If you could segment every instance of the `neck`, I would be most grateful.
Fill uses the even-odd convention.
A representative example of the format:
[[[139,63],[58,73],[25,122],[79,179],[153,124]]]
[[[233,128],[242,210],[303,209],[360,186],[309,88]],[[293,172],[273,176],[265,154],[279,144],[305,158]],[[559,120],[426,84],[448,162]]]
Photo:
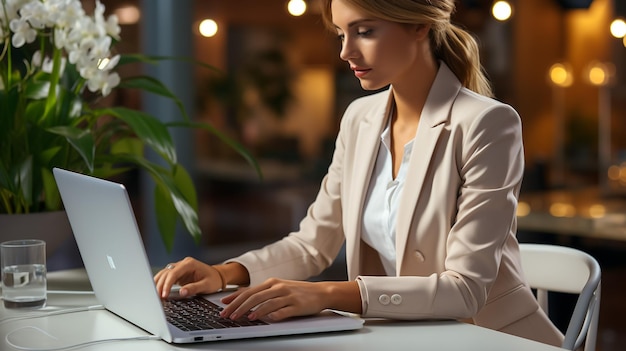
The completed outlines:
[[[394,100],[396,109],[395,108],[394,120],[405,123],[415,123],[420,117],[431,87],[435,79],[438,69],[438,62],[433,59],[425,61],[418,71],[418,72],[409,79],[405,79],[403,84],[394,84],[393,87]]]

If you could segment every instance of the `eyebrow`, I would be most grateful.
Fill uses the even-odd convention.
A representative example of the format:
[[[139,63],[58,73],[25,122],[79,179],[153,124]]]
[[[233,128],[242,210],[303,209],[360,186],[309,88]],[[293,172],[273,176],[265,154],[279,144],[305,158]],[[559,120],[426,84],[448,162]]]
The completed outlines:
[[[362,18],[364,19],[359,19],[351,22],[348,24],[348,28],[352,28],[353,27],[364,23],[365,22],[373,22],[377,20],[370,18]],[[341,30],[341,28],[335,24],[335,28]]]

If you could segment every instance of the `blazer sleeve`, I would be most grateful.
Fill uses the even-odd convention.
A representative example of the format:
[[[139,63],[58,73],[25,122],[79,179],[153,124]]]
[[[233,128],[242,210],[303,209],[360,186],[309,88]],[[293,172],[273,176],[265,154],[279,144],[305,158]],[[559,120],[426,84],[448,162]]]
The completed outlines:
[[[304,280],[319,274],[333,263],[345,241],[342,218],[342,174],[344,155],[344,140],[348,122],[344,117],[341,122],[340,130],[335,143],[335,150],[327,173],[322,180],[316,199],[309,207],[306,215],[301,222],[298,230],[289,234],[280,240],[257,250],[250,251],[238,257],[225,261],[241,263],[248,271],[250,276],[250,285],[257,285],[269,278],[276,277],[284,279]],[[344,115],[349,115],[350,106]]]
[[[367,317],[383,317],[401,319],[421,319],[440,318],[461,319],[473,317],[486,303],[488,294],[498,275],[505,243],[514,238],[517,200],[523,172],[523,150],[520,118],[512,108],[503,104],[492,104],[475,115],[453,127],[458,128],[441,147],[446,148],[444,159],[435,159],[434,162],[448,161],[457,163],[455,169],[458,174],[434,174],[432,178],[444,178],[450,183],[448,193],[436,195],[457,199],[449,208],[439,208],[427,213],[416,214],[415,221],[449,222],[447,229],[444,225],[434,226],[436,230],[418,235],[443,236],[445,244],[438,260],[442,260],[442,269],[435,268],[429,274],[393,277],[358,276],[364,308],[363,315]],[[428,207],[437,206],[438,200],[430,197]],[[462,115],[473,114],[466,110],[456,112]],[[431,267],[437,267],[439,263],[430,262]],[[457,177],[459,182],[458,188],[454,186]],[[424,252],[435,257],[436,253]],[[442,219],[441,215],[451,217]]]

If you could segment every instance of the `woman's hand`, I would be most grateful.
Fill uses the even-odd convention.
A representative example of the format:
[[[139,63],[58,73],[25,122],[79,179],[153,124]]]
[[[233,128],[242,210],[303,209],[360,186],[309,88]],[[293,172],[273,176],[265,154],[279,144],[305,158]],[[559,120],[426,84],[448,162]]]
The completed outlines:
[[[179,292],[180,296],[190,296],[198,294],[211,293],[215,292],[223,288],[227,283],[221,273],[213,266],[208,265],[193,258],[189,257],[175,263],[169,264],[155,275],[154,278],[158,294],[163,298],[168,298],[171,287],[175,284],[181,285]]]
[[[332,308],[349,312],[359,313],[361,309],[360,293],[356,282],[309,282],[285,280],[272,278],[257,286],[241,289],[223,298],[222,302],[228,305],[222,311],[221,316],[226,318],[237,319],[249,312],[248,317],[251,320],[267,317],[276,321],[285,319],[290,317],[316,314],[327,308]]]

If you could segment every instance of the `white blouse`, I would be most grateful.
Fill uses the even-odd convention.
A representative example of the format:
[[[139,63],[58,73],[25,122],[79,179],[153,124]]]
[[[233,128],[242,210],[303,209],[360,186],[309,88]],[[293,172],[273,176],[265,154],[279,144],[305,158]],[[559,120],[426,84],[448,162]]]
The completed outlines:
[[[398,206],[406,178],[406,171],[411,154],[414,138],[404,146],[403,158],[397,177],[393,180],[393,170],[391,150],[391,127],[389,122],[381,135],[381,143],[365,201],[362,238],[367,244],[378,252],[387,276],[396,276],[396,227]]]

